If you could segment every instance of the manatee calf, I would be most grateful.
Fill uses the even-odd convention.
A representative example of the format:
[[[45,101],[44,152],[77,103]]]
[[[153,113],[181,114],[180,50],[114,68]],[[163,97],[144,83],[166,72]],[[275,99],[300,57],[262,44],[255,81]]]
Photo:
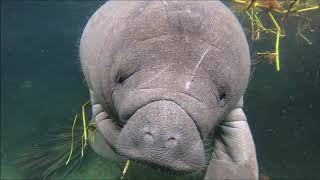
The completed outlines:
[[[236,18],[228,8],[218,1],[109,1],[102,6],[90,19],[84,30],[80,45],[80,58],[83,71],[90,90],[93,115],[93,119],[96,123],[99,135],[96,141],[90,143],[94,150],[105,157],[115,157],[113,153],[125,158],[134,160],[178,173],[193,173],[206,168],[203,141],[207,138],[213,138],[213,150],[205,178],[210,179],[238,178],[247,179],[257,179],[258,171],[254,143],[242,108],[243,104],[242,99],[248,80],[250,68],[250,60],[247,42],[241,27]]]

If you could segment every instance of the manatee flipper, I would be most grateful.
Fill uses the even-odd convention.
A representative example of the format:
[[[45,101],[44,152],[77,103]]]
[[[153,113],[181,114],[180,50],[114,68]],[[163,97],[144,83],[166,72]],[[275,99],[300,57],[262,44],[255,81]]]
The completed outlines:
[[[88,138],[88,143],[89,141],[90,146],[94,151],[94,152],[103,157],[109,160],[114,161],[119,161],[120,159],[118,155],[108,146],[103,137],[99,131],[94,132],[92,131],[88,131],[89,137],[95,137],[93,138]]]
[[[214,179],[258,179],[258,171],[255,148],[252,136],[244,113],[242,108],[243,102],[242,97],[234,110],[233,109],[223,122],[220,125],[215,133],[214,138],[213,147],[212,158],[209,164],[205,177],[205,179],[209,180]]]
[[[88,138],[90,146],[95,152],[103,157],[107,158],[109,160],[114,161],[118,161],[122,160],[122,157],[121,157],[115,153],[112,149],[107,143],[103,137],[103,135],[104,131],[108,131],[109,130],[112,132],[111,128],[116,128],[113,123],[108,123],[112,121],[112,120],[108,118],[108,114],[104,111],[102,107],[97,101],[95,97],[93,92],[90,89],[90,95],[92,107],[92,120],[97,124],[101,124],[103,128],[103,131],[100,131],[98,128],[94,139]],[[93,132],[89,131],[89,137]],[[117,135],[113,135],[116,136],[111,138],[113,138],[117,137]]]

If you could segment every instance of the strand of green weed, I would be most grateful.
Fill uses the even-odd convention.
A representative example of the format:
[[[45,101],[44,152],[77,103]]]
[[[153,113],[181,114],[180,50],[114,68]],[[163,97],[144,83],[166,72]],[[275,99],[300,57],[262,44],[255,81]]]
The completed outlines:
[[[84,140],[84,135],[82,135],[81,141],[82,139],[81,144],[82,144],[81,151],[81,158],[83,158],[84,154],[84,147],[85,149]]]
[[[252,35],[252,40],[256,39],[255,38],[255,33],[254,22],[253,18],[254,12],[254,8],[251,8],[251,16],[252,20],[251,18],[252,22],[251,20]]]
[[[299,13],[308,11],[315,10],[320,8],[320,6],[313,6],[315,7],[311,7],[302,9],[295,11]]]
[[[87,138],[88,140],[87,133],[86,118],[85,113],[85,106],[87,106],[89,104],[90,100],[88,101],[82,105],[82,113],[83,127],[84,142],[84,148],[87,144]]]
[[[94,142],[97,130],[95,125],[95,122],[91,122],[89,123],[89,128],[88,128],[89,131],[93,132],[89,134],[90,137],[89,138],[91,138],[91,141]],[[94,129],[93,131],[91,129]],[[91,134],[91,136],[90,135]]]
[[[87,138],[88,140],[87,133],[86,117],[85,111],[85,107],[89,104],[90,100],[87,101],[87,102],[82,105],[82,112],[83,128],[82,143],[81,154],[81,158],[83,157],[84,153],[84,148],[86,147],[87,143]]]
[[[251,21],[251,31],[252,37],[251,35],[253,41],[254,39],[254,20],[250,13],[249,14],[248,10],[246,10],[246,13],[249,18]],[[253,14],[253,9],[251,9],[251,13]]]
[[[302,33],[298,32],[297,34],[303,38],[309,45],[312,45],[312,42],[303,35]]]
[[[262,23],[258,16],[256,15],[258,15],[258,11],[256,11],[256,14],[255,12],[254,17],[250,17],[252,16],[247,12],[247,16],[248,14],[250,18],[252,21],[255,21],[258,27],[262,29],[261,30],[266,32],[266,33],[270,32],[274,34],[277,34],[277,32],[276,32],[271,29],[265,28]],[[280,36],[283,37],[285,36],[285,34],[281,34],[280,32]]]
[[[65,165],[69,165],[68,164],[71,158],[73,152],[73,148],[74,144],[73,145],[74,133],[74,129],[78,115],[77,113],[74,118],[71,132],[71,147],[69,156]]]
[[[122,173],[122,175],[120,179],[122,180],[124,177],[124,176],[126,173],[128,169],[130,164],[130,160],[127,160],[126,163],[125,167]]]
[[[93,140],[92,141],[94,142],[97,132],[97,129],[94,130]]]
[[[276,27],[277,31],[276,41],[275,48],[276,64],[276,70],[279,71],[280,71],[279,53],[279,45],[281,30],[279,26],[271,12],[269,12],[269,15],[273,22]]]

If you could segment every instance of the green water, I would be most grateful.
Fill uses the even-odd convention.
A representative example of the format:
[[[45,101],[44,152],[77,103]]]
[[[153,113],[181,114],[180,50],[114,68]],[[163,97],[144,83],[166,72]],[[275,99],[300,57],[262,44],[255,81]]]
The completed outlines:
[[[34,143],[32,139],[44,139],[46,132],[72,124],[72,115],[79,111],[80,107],[88,98],[88,91],[84,83],[79,62],[78,49],[79,40],[83,29],[87,21],[92,14],[103,2],[78,0],[79,1],[35,1],[2,1],[1,12],[1,179],[26,179],[30,178],[28,173],[15,163],[23,152]],[[287,37],[281,39],[280,47],[281,51],[281,72],[276,72],[272,66],[268,64],[259,65],[255,72],[245,95],[245,111],[255,140],[260,172],[264,175],[274,178],[320,178],[320,140],[320,76],[320,12],[309,13],[316,32],[306,34],[313,43],[312,47],[295,35],[295,24],[288,19]],[[78,168],[69,175],[67,179],[119,179],[123,165],[108,162],[93,153],[89,153]],[[133,165],[129,170],[125,179],[185,179],[186,177],[176,177],[163,174],[159,172]],[[272,42],[268,41],[264,44],[260,42],[250,50],[262,49]],[[188,179],[202,179],[200,175]]]

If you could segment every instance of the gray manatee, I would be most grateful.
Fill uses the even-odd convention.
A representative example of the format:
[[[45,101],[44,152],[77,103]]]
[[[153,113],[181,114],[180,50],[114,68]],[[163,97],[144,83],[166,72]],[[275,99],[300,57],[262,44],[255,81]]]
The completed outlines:
[[[206,179],[258,179],[258,171],[254,144],[246,118],[242,109],[243,103],[242,97],[247,85],[250,68],[250,59],[247,41],[240,24],[230,10],[220,2],[215,1],[109,1],[99,8],[90,19],[85,28],[80,43],[80,56],[83,72],[90,90],[93,118],[96,123],[98,131],[98,139],[90,143],[93,149],[101,156],[131,159],[158,167],[162,169],[184,174],[197,172],[207,167]],[[205,166],[205,154],[203,141],[207,138],[213,138],[213,151],[209,166]]]

